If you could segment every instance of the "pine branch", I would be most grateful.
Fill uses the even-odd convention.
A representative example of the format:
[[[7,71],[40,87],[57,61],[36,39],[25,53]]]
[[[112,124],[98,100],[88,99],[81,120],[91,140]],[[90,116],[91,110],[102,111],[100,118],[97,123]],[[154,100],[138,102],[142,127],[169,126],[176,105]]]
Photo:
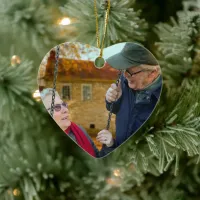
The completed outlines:
[[[11,59],[0,56],[0,66],[1,64],[0,73],[1,82],[0,86],[1,102],[2,102],[0,106],[0,113],[5,115],[2,116],[1,114],[0,119],[1,120],[5,119],[6,122],[8,119],[8,115],[11,116],[15,108],[17,100],[19,99],[23,99],[24,97],[24,101],[26,101],[25,97],[20,96],[24,93],[26,93],[30,92],[31,88],[32,88],[33,84],[32,76],[30,76],[30,73],[32,69],[32,62],[27,60],[26,60],[21,64],[16,67],[14,67],[10,66],[10,60]],[[34,104],[33,103],[29,101],[30,104]],[[23,106],[24,105],[20,105],[20,107]]]
[[[164,200],[173,199],[173,200],[180,199],[185,199],[189,200],[198,199],[200,194],[199,193],[198,189],[199,183],[199,169],[200,171],[199,165],[196,165],[196,158],[191,159],[190,157],[189,159],[184,155],[181,159],[180,164],[181,166],[179,175],[175,177],[173,177],[173,168],[169,169],[166,173],[158,177],[156,177],[149,175],[146,178],[146,179],[143,184],[143,189],[137,188],[135,190],[138,195],[139,196],[143,197],[142,200],[147,200],[145,199],[151,200],[156,199],[160,200]]]
[[[140,11],[135,11],[131,7],[134,2],[119,0],[112,0],[111,3],[111,7],[109,16],[109,20],[106,39],[105,43],[105,47],[117,42],[124,41],[144,41],[146,33],[147,28],[147,24],[144,19],[139,19]],[[70,0],[65,6],[60,8],[63,13],[68,16],[77,20],[71,26],[75,26],[78,34],[72,38],[70,36],[67,36],[69,41],[69,37],[71,41],[83,41],[86,43],[96,46],[96,27],[94,11],[94,3],[92,0],[86,1]],[[97,6],[99,22],[100,38],[102,38],[104,27],[105,10],[106,10],[105,4],[104,0],[100,1],[102,2],[97,1]],[[79,11],[81,6],[81,12]]]
[[[142,174],[138,174],[132,166],[128,168],[123,165],[121,165],[111,158],[107,159],[106,157],[105,159],[97,160],[92,160],[88,162],[88,166],[90,166],[90,173],[85,175],[82,179],[82,184],[77,185],[75,188],[75,199],[83,199],[86,195],[88,200],[91,199],[99,200],[106,199],[124,199],[128,200],[133,199],[139,200],[136,196],[135,194],[131,195],[126,194],[126,191],[130,189],[132,186],[137,184],[136,180],[141,178]],[[87,190],[83,189],[87,187]],[[95,183],[94,185],[94,181],[95,179]]]
[[[130,198],[134,199],[152,200],[156,198],[160,200],[167,200],[171,195],[172,199],[180,198],[186,195],[183,189],[175,189],[182,182],[175,182],[176,178],[171,175],[169,181],[173,180],[172,190],[169,189],[170,181],[166,184],[163,182],[157,187],[149,181],[144,178],[144,174],[153,174],[152,179],[159,179],[160,174],[171,173],[172,169],[174,174],[179,177],[182,173],[182,163],[185,159],[185,154],[190,157],[200,157],[200,116],[200,93],[199,88],[193,85],[191,91],[185,90],[181,96],[172,94],[169,95],[167,101],[165,95],[162,96],[158,107],[151,117],[146,123],[144,127],[138,132],[139,136],[139,139],[132,138],[126,142],[126,145],[122,145],[118,150],[113,152],[108,158],[105,158],[108,162],[104,169],[110,168],[107,176],[106,174],[91,168],[91,173],[83,179],[86,184],[79,188],[80,190],[91,185],[93,180],[97,180],[95,185],[89,190],[90,199],[114,199],[118,197],[122,199]],[[170,102],[169,106],[163,105],[164,102]],[[151,187],[148,191],[149,185],[145,186],[145,183],[151,184]],[[86,191],[82,192],[83,197],[89,191]],[[118,171],[117,176],[113,172],[117,169]],[[143,190],[138,186],[143,182],[142,186]],[[160,177],[161,181],[166,179]],[[157,126],[156,122],[161,124]],[[178,179],[183,181],[183,178]],[[115,164],[111,165],[113,161]]]
[[[200,155],[199,147],[200,141],[200,137],[199,133],[200,127],[200,103],[199,88],[194,85],[189,93],[186,89],[181,96],[178,93],[176,96],[172,95],[169,95],[171,98],[164,102],[171,102],[169,107],[161,103],[165,101],[163,101],[161,96],[161,101],[159,105],[156,109],[151,117],[146,123],[144,127],[139,130],[137,134],[139,138],[129,140],[124,148],[120,148],[116,154],[122,157],[125,163],[133,163],[137,169],[144,173],[149,172],[157,176],[167,170],[171,166],[172,162],[175,162],[175,169],[174,173],[177,174],[179,167],[179,159],[183,152],[187,152],[187,156],[193,156]]]
[[[32,127],[34,123],[38,123],[37,129],[40,129],[42,127],[40,125],[44,123],[45,120],[40,119],[42,113],[46,113],[46,111],[42,110],[41,105],[34,100],[31,93],[35,91],[32,90],[34,84],[34,80],[31,74],[33,66],[31,61],[25,60],[20,64],[16,66],[10,66],[10,59],[5,57],[0,56],[0,83],[1,81],[0,88],[0,96],[1,100],[0,109],[0,122],[2,126],[1,142],[4,137],[14,137],[15,134],[20,134],[25,128]]]
[[[15,54],[21,55],[26,50],[26,55],[31,57],[32,60],[33,56],[35,61],[36,59],[45,53],[51,48],[56,45],[60,38],[58,27],[56,27],[56,22],[55,17],[57,17],[55,13],[48,7],[43,4],[38,0],[26,0],[28,1],[18,0],[10,1],[2,0],[0,10],[1,23],[1,27],[3,27],[0,32],[2,38],[5,38],[2,42],[2,52],[5,52],[4,55],[10,53],[10,46],[14,44]],[[40,53],[44,50],[43,54]]]
[[[198,13],[200,9],[200,0],[191,0],[193,1],[189,0],[191,1],[185,0],[183,3],[184,11],[186,12],[190,12],[191,11],[193,13]]]
[[[190,87],[190,82],[198,77],[200,73],[199,66],[199,61],[198,57],[200,48],[199,44],[200,22],[200,15],[196,13],[182,13],[182,12],[178,14],[178,23],[172,18],[172,25],[164,24],[160,24],[156,26],[156,31],[161,41],[157,43],[158,47],[158,55],[163,74],[169,87],[177,85],[187,86]]]
[[[9,199],[10,196],[13,196],[13,190],[17,188],[21,195],[23,195],[24,199],[40,199],[40,195],[44,192],[48,190],[54,190],[65,196],[71,195],[66,191],[72,186],[73,188],[73,183],[76,178],[78,179],[73,171],[72,168],[78,172],[77,165],[75,161],[72,156],[64,156],[61,150],[60,145],[56,137],[52,137],[40,139],[36,139],[30,136],[31,134],[23,137],[23,139],[19,142],[8,140],[3,145],[0,150],[1,154],[0,159],[1,166],[0,175],[0,190],[1,200],[4,195],[4,199]],[[84,167],[82,164],[82,170]]]
[[[149,193],[148,189],[144,189],[142,193],[139,187],[141,183],[145,181],[144,174],[153,174],[156,178],[173,168],[173,172],[177,177],[181,172],[181,168],[179,166],[185,151],[188,156],[200,156],[200,137],[199,133],[200,115],[200,93],[199,88],[193,85],[191,91],[185,90],[182,95],[171,93],[167,95],[164,91],[158,106],[151,117],[146,123],[138,132],[139,138],[137,139],[132,138],[126,142],[126,145],[122,145],[118,150],[109,155],[109,158],[104,158],[107,163],[103,169],[109,169],[106,174],[103,170],[99,171],[102,167],[95,168],[95,167],[90,169],[91,173],[83,179],[86,185],[78,187],[77,191],[83,191],[86,187],[90,189],[76,195],[82,198],[88,193],[88,199],[114,199],[118,197],[122,199],[130,198],[134,199],[145,199]],[[166,200],[171,196],[174,200],[178,197],[181,197],[186,194],[181,190],[177,189],[174,193],[168,189],[164,196],[167,185],[162,185],[158,191],[154,183],[150,191],[154,191],[151,197],[147,197],[152,200],[159,195],[159,200]],[[96,180],[96,184],[91,187],[88,186],[92,184],[93,180]],[[113,172],[117,170],[117,174]],[[112,162],[115,163],[113,166]]]

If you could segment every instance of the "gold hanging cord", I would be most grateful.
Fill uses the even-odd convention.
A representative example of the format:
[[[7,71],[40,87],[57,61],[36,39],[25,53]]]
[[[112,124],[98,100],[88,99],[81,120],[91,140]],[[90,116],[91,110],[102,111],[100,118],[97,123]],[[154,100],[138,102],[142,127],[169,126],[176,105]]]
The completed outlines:
[[[97,8],[97,4],[96,0],[94,0],[94,9],[96,20],[96,33],[97,43],[97,47],[100,48],[100,53],[99,57],[102,57],[103,55],[104,40],[105,41],[107,27],[109,15],[110,7],[110,0],[105,0],[106,4],[107,2],[107,7],[105,16],[105,20],[104,29],[103,38],[100,46],[100,42],[99,30],[98,15]]]

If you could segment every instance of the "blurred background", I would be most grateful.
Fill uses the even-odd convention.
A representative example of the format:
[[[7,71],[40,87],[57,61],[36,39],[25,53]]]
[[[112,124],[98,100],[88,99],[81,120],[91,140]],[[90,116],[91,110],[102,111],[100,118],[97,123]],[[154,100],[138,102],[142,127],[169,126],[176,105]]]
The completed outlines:
[[[58,44],[65,42],[80,42],[96,46],[96,36],[94,6],[93,0],[25,0],[0,0],[0,36],[1,40],[0,53],[0,199],[5,200],[79,200],[83,199],[91,200],[200,200],[199,186],[200,182],[200,167],[199,163],[200,155],[200,59],[200,0],[187,1],[157,0],[111,0],[111,7],[105,47],[121,42],[131,41],[141,43],[153,53],[160,63],[164,82],[162,93],[159,103],[151,117],[137,133],[118,149],[105,158],[95,159],[86,154],[72,141],[61,130],[46,111],[40,99],[37,82],[37,77],[40,63],[48,51]],[[97,4],[100,28],[103,24],[107,4],[105,0],[97,0]],[[103,28],[100,29],[100,38],[103,32]]]

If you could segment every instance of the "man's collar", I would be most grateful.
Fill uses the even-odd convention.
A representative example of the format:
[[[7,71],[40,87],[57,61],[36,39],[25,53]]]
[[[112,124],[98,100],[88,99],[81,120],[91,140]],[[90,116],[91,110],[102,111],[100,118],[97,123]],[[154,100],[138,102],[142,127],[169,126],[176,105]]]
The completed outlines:
[[[143,91],[150,91],[151,93],[151,94],[155,95],[157,99],[160,97],[161,90],[162,86],[162,78],[160,74],[150,85],[143,89]]]

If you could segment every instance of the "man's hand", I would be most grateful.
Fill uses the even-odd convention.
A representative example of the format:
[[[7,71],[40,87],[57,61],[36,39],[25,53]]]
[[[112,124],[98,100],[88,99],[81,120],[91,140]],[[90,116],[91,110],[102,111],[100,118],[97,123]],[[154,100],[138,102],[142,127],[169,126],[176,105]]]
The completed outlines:
[[[120,79],[118,86],[115,86],[117,85],[113,83],[112,85],[111,83],[111,87],[107,90],[106,95],[106,100],[110,103],[111,103],[117,100],[121,97],[122,93],[121,85],[121,81]]]
[[[104,129],[105,130],[100,131],[97,136],[97,138],[96,136],[97,141],[101,142],[102,144],[106,144],[107,147],[111,147],[114,143],[114,141],[112,137],[112,135],[109,131]]]

